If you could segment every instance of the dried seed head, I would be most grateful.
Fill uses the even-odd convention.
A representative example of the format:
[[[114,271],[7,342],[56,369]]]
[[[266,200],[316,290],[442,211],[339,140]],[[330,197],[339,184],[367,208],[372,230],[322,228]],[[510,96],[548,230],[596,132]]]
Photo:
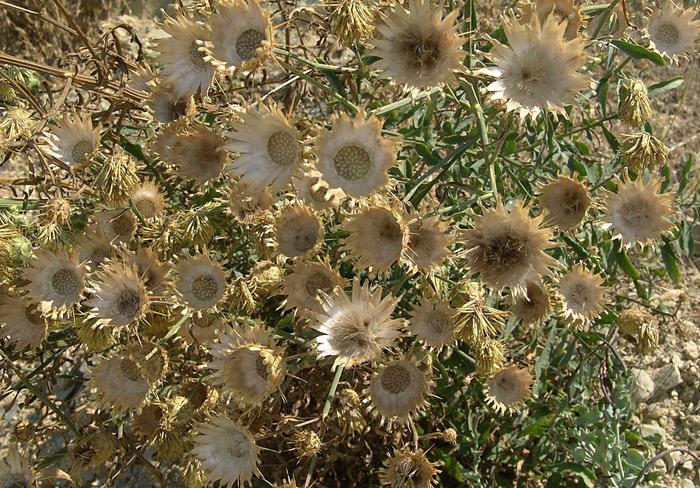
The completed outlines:
[[[302,430],[296,434],[294,442],[295,448],[300,457],[311,457],[316,455],[321,450],[322,444],[320,438],[316,432],[309,430]]]
[[[645,84],[640,80],[634,78],[623,83],[620,89],[620,100],[618,113],[623,122],[629,126],[635,128],[641,127],[644,123],[650,119],[653,113]]]
[[[648,132],[641,132],[631,135],[627,135],[623,134],[624,139],[622,143],[621,150],[629,168],[635,171],[646,169],[652,170],[657,167],[663,166],[667,162],[670,149],[662,142]]]
[[[503,352],[503,344],[499,341],[491,339],[484,339],[470,347],[475,359],[475,369],[477,374],[484,375],[488,375],[500,369],[506,361]]]
[[[630,310],[625,310],[618,316],[617,324],[621,332],[626,335],[635,336],[641,332],[643,325],[651,323],[651,315],[637,310],[628,309]]]

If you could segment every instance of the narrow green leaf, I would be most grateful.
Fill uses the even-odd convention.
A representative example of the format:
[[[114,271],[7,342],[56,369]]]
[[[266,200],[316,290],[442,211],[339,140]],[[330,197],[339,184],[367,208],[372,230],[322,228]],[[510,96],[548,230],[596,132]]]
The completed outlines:
[[[612,40],[612,44],[626,54],[635,59],[647,59],[658,65],[662,66],[666,64],[663,58],[660,54],[651,51],[639,45],[620,40]]]
[[[433,166],[440,163],[440,159],[435,156],[425,144],[420,143],[416,143],[414,147],[415,151],[425,160],[425,162],[431,166]]]
[[[676,77],[672,78],[653,84],[648,87],[648,96],[653,97],[665,92],[682,86],[685,80],[681,75]]]
[[[608,130],[605,126],[601,126],[601,127],[606,138],[613,151],[617,152],[620,148],[620,144],[618,140],[614,134]]]
[[[671,247],[670,242],[666,242],[666,244],[661,247],[662,256],[666,271],[669,277],[673,282],[674,284],[678,284],[680,281],[681,275],[673,249]]]
[[[617,262],[624,272],[634,279],[640,279],[640,274],[633,265],[623,248],[616,255]]]

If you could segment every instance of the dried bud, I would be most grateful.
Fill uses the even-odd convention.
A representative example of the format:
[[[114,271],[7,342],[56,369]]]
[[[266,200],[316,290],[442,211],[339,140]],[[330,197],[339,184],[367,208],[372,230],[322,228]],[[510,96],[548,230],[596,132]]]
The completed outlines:
[[[647,89],[643,82],[637,79],[628,80],[621,86],[620,91],[619,115],[623,122],[629,126],[635,128],[641,127],[652,115],[652,108],[647,93]]]
[[[305,430],[297,433],[295,440],[295,448],[300,457],[310,457],[315,455],[321,450],[321,441],[317,433],[309,430]]]
[[[644,324],[648,324],[651,320],[651,316],[642,312],[634,310],[624,310],[618,318],[617,325],[622,333],[633,336],[639,334]]]
[[[647,132],[642,132],[632,135],[623,135],[625,139],[622,144],[621,150],[629,168],[636,171],[646,168],[653,169],[657,166],[663,166],[667,161],[669,152],[669,148],[656,138]]]

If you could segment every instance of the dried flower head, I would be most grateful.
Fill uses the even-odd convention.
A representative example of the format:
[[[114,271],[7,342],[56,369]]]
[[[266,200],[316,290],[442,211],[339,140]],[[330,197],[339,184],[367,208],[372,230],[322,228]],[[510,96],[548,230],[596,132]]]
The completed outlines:
[[[137,185],[130,190],[128,197],[131,201],[133,205],[138,211],[142,218],[147,219],[153,219],[159,216],[163,212],[165,204],[163,195],[160,191],[155,183],[151,180],[146,181]]]
[[[310,170],[307,174],[301,177],[293,177],[292,182],[298,199],[317,211],[324,210],[337,206],[343,195],[342,190],[329,188],[327,183],[323,182],[321,173],[315,170]]]
[[[409,235],[406,254],[409,265],[412,269],[429,272],[442,265],[444,260],[449,256],[451,252],[448,247],[452,244],[453,237],[449,232],[450,222],[441,220],[439,215],[423,218],[413,212],[409,217],[408,231]]]
[[[273,40],[270,18],[267,12],[263,12],[257,0],[241,0],[233,1],[227,0],[217,5],[217,14],[212,15],[209,20],[210,30],[209,40],[204,44],[212,62],[216,65],[224,67],[231,71],[241,67],[253,67],[271,53]]]
[[[561,299],[564,309],[564,314],[566,318],[578,323],[588,321],[596,316],[603,310],[604,296],[606,289],[602,284],[605,281],[603,277],[585,269],[580,266],[575,266],[559,279],[559,288],[558,293]]]
[[[466,293],[457,292],[453,301],[462,304],[457,308],[455,330],[456,336],[470,344],[475,344],[483,341],[488,338],[496,336],[503,329],[507,313],[491,306],[486,302],[482,286],[476,282],[468,282]]]
[[[370,382],[369,395],[374,413],[381,416],[383,420],[390,420],[396,417],[401,420],[407,420],[409,416],[427,404],[425,397],[429,389],[429,378],[413,361],[403,359],[393,361],[379,368]]]
[[[692,8],[684,9],[677,6],[669,0],[662,9],[654,8],[649,15],[645,32],[651,48],[673,62],[678,62],[679,58],[683,57],[687,58],[687,53],[694,48],[696,40],[700,37],[700,20],[692,20],[698,10]]]
[[[73,481],[78,485],[82,485],[82,472],[92,468],[100,467],[106,462],[114,456],[116,449],[116,444],[111,434],[105,432],[92,430],[92,431],[76,440],[70,444],[66,453],[66,457],[68,464],[68,470]]]
[[[11,443],[8,447],[7,457],[0,462],[0,486],[4,488],[29,488],[35,486],[35,477],[34,472],[29,463],[27,458],[20,455],[16,445]]]
[[[206,96],[213,80],[215,69],[214,65],[205,60],[206,54],[201,45],[207,34],[203,24],[193,20],[178,12],[175,18],[170,17],[164,13],[164,22],[159,25],[169,36],[157,40],[155,49],[161,53],[156,60],[167,65],[160,71],[159,76],[163,77],[163,84],[173,83],[172,92],[176,99],[189,97],[198,93],[202,96]]]
[[[536,117],[543,109],[564,114],[564,104],[573,103],[577,93],[587,87],[589,81],[588,77],[576,71],[584,65],[583,40],[579,37],[569,40],[564,39],[566,24],[557,22],[554,18],[548,17],[541,24],[537,16],[533,16],[529,23],[521,23],[516,19],[509,17],[503,17],[503,27],[509,42],[509,47],[493,39],[494,46],[491,55],[496,66],[486,71],[499,78],[488,86],[488,90],[494,92],[492,96],[494,100],[507,100],[506,111],[518,111],[521,117]]]
[[[313,255],[318,251],[323,239],[321,223],[312,210],[302,204],[288,206],[280,213],[275,222],[274,231],[278,252],[287,257],[308,257]]]
[[[542,274],[550,274],[549,267],[558,266],[558,261],[544,253],[544,249],[552,247],[550,240],[552,233],[551,229],[541,227],[544,216],[532,218],[528,216],[528,207],[517,201],[509,213],[500,202],[495,209],[484,210],[483,216],[474,215],[475,225],[473,229],[463,231],[463,244],[466,250],[471,274],[480,272],[482,282],[497,289],[510,287],[513,296],[523,292],[528,278]]]
[[[621,152],[628,166],[631,170],[638,171],[647,168],[651,170],[657,167],[666,164],[670,150],[664,143],[649,133],[643,131],[636,134],[623,134],[624,139],[621,145]]]
[[[180,166],[179,173],[185,178],[193,179],[196,185],[201,185],[218,177],[221,173],[227,161],[227,153],[225,149],[225,140],[216,133],[201,125],[191,126],[184,134],[178,134],[176,141],[172,147],[167,161]]]
[[[247,185],[237,184],[231,188],[228,198],[228,209],[234,219],[242,224],[252,224],[257,222],[266,210],[270,208],[273,202],[272,194],[270,188],[266,188],[260,191],[255,191]]]
[[[670,194],[664,193],[657,193],[660,187],[660,182],[655,178],[644,184],[640,176],[636,180],[632,181],[628,179],[619,183],[617,195],[607,191],[605,202],[605,228],[610,229],[614,236],[620,238],[623,244],[628,246],[636,243],[643,244],[651,243],[662,238],[663,234],[674,226],[668,219],[674,212],[671,206],[672,198]]]
[[[484,375],[488,375],[502,368],[505,362],[505,358],[503,352],[504,347],[501,341],[487,338],[470,345],[470,349],[475,359],[475,370],[477,374]]]
[[[628,309],[623,311],[619,316],[617,322],[620,331],[624,334],[632,336],[635,336],[639,334],[645,324],[649,324],[652,318],[651,315],[637,310]]]
[[[90,373],[90,386],[97,390],[97,398],[101,407],[106,410],[112,409],[117,415],[127,411],[138,409],[146,398],[150,389],[150,385],[143,366],[139,360],[127,352],[118,354],[99,362]]]
[[[84,264],[79,264],[77,255],[69,255],[63,251],[53,252],[46,250],[37,250],[34,257],[30,262],[30,266],[24,271],[24,277],[31,282],[27,286],[28,298],[34,302],[38,302],[38,310],[43,313],[62,314],[69,310],[80,301],[84,290],[86,269]]]
[[[372,206],[363,210],[342,225],[343,229],[349,231],[350,235],[345,239],[345,247],[351,250],[349,258],[359,258],[356,264],[357,269],[369,269],[375,272],[383,272],[389,269],[397,260],[404,261],[406,256],[409,237],[405,214],[397,204],[392,207]]]
[[[222,387],[223,392],[233,395],[234,399],[244,405],[258,406],[272,394],[280,385],[286,371],[286,365],[281,349],[277,348],[270,332],[257,325],[253,326],[235,326],[218,333],[219,343],[210,343],[209,345],[213,360],[207,366],[214,371],[212,377],[214,385]]]
[[[348,195],[358,198],[368,196],[389,183],[387,170],[395,164],[396,150],[394,142],[381,136],[381,123],[374,115],[367,119],[358,114],[355,119],[350,119],[347,115],[343,114],[333,121],[332,130],[322,129],[316,140],[316,168],[330,188],[340,188]]]
[[[258,457],[259,449],[255,443],[252,435],[245,427],[226,417],[220,416],[214,416],[206,423],[200,424],[197,429],[197,434],[194,439],[195,445],[191,453],[200,460],[209,481],[218,481],[221,487],[232,487],[237,483],[239,487],[246,485],[251,479],[253,474],[260,475],[257,465],[259,461]]]
[[[311,457],[316,455],[321,451],[322,444],[318,434],[311,430],[306,429],[299,432],[295,435],[294,443],[295,449],[299,457]]]
[[[374,5],[364,0],[337,0],[329,3],[328,8],[332,9],[331,18],[331,30],[338,38],[342,44],[349,47],[358,42],[365,41],[371,38],[374,33],[374,23],[376,12]]]
[[[419,306],[415,307],[413,312],[410,318],[408,327],[410,334],[415,335],[418,340],[424,343],[431,348],[440,348],[445,345],[448,345],[454,342],[455,336],[454,330],[456,325],[456,310],[452,308],[447,300],[429,300],[422,296],[419,300]]]
[[[548,183],[539,188],[541,193],[539,200],[540,204],[547,214],[547,222],[555,225],[564,230],[570,229],[580,224],[583,220],[592,201],[588,194],[588,190],[585,184],[579,181],[575,178],[570,178],[560,174],[557,179],[553,179]]]
[[[33,349],[39,346],[46,335],[48,323],[48,321],[38,308],[38,304],[20,297],[6,296],[0,298],[0,337],[9,338],[9,342],[15,342],[18,349],[23,349],[27,347]]]
[[[90,216],[93,221],[97,223],[99,229],[111,243],[118,246],[128,242],[133,238],[137,227],[136,219],[132,211],[128,209],[119,209],[102,211],[95,213]]]
[[[189,96],[181,96],[174,93],[175,84],[171,83],[167,84],[161,83],[152,90],[147,105],[156,121],[164,124],[168,124],[188,115],[194,111],[193,97]]]
[[[167,273],[170,268],[169,264],[160,262],[156,253],[149,247],[144,247],[139,244],[135,252],[122,247],[121,253],[124,259],[131,266],[136,268],[138,273],[138,277],[142,280],[147,290],[152,293],[156,294],[162,291],[162,287]]]
[[[284,310],[294,309],[295,316],[300,317],[310,316],[314,313],[323,313],[320,291],[331,296],[336,287],[343,288],[344,282],[339,273],[326,262],[306,262],[300,261],[292,268],[292,272],[284,277],[282,284],[282,293],[286,298],[282,305]]]
[[[224,323],[221,317],[212,311],[200,311],[192,314],[189,319],[178,331],[178,335],[183,338],[186,342],[207,346],[217,338],[217,331],[224,329]]]
[[[527,369],[519,369],[516,365],[512,365],[496,372],[487,382],[488,388],[487,402],[491,404],[494,409],[502,413],[508,410],[513,410],[519,405],[525,402],[532,394],[530,387],[534,381],[533,377]]]
[[[91,290],[94,296],[90,300],[86,301],[85,305],[92,308],[91,313],[100,326],[105,325],[116,328],[127,326],[141,319],[144,315],[147,305],[146,289],[136,267],[122,265],[116,262],[110,262],[96,273],[97,282]]]
[[[226,286],[224,272],[221,265],[211,259],[206,254],[191,255],[187,252],[184,258],[173,267],[178,276],[175,280],[175,290],[178,298],[188,307],[195,311],[206,309],[215,306],[223,296]]]
[[[546,316],[550,306],[550,300],[548,292],[545,287],[530,280],[526,280],[526,294],[513,298],[510,310],[511,313],[525,324],[534,323]]]
[[[541,24],[545,23],[545,19],[550,18],[559,23],[566,23],[566,29],[563,38],[571,40],[577,37],[582,21],[579,10],[579,7],[575,6],[573,0],[534,0],[534,2],[527,2],[521,6],[522,13],[521,22],[528,24],[533,15],[537,15]]]
[[[430,488],[435,485],[435,481],[434,477],[437,472],[437,463],[433,463],[428,460],[424,451],[420,450],[413,452],[409,447],[405,447],[400,450],[396,450],[384,463],[385,467],[380,470],[379,477],[382,484],[394,488]]]
[[[52,132],[49,137],[49,153],[71,167],[81,166],[89,162],[92,154],[96,149],[99,141],[99,134],[101,130],[101,124],[99,124],[93,129],[92,123],[89,114],[85,114],[85,119],[73,111],[73,122],[66,113],[58,125],[51,125]]]
[[[81,262],[87,262],[91,270],[95,270],[102,264],[105,259],[110,258],[114,255],[114,248],[105,234],[100,230],[98,226],[90,225],[83,232],[79,238],[79,243],[80,251],[79,258]]]
[[[138,178],[134,161],[130,154],[122,152],[117,152],[106,157],[102,166],[94,181],[94,185],[106,202],[112,205],[120,205],[127,201],[129,194],[134,186],[138,184]]]
[[[372,41],[375,47],[372,53],[381,59],[374,64],[396,83],[415,92],[454,81],[454,71],[461,69],[465,53],[461,48],[465,41],[457,32],[455,21],[459,10],[454,10],[445,16],[442,7],[433,5],[430,0],[409,0],[409,7],[408,11],[399,4],[394,4],[391,9],[382,13],[382,21],[376,28],[380,36]]]
[[[379,360],[382,350],[393,346],[400,335],[399,329],[403,324],[402,320],[390,317],[400,298],[389,295],[382,300],[380,288],[370,294],[367,281],[361,286],[358,278],[354,280],[351,300],[339,287],[333,297],[323,296],[323,312],[315,315],[316,322],[311,326],[323,334],[317,338],[319,356],[336,356],[335,365],[350,365]]]
[[[267,106],[261,104],[261,113],[251,107],[244,113],[239,114],[240,120],[232,124],[233,132],[229,134],[229,142],[225,148],[240,155],[231,163],[232,175],[241,178],[239,183],[248,185],[251,190],[257,192],[271,185],[273,193],[288,185],[294,173],[299,171],[302,161],[302,146],[298,132],[291,122],[276,105],[271,104]]]
[[[644,355],[654,352],[658,346],[659,335],[657,326],[652,323],[645,323],[639,332],[637,338],[639,351]]]
[[[618,113],[623,122],[629,126],[635,128],[641,127],[644,123],[650,119],[653,114],[645,83],[638,79],[631,79],[625,81],[620,87],[620,100]]]

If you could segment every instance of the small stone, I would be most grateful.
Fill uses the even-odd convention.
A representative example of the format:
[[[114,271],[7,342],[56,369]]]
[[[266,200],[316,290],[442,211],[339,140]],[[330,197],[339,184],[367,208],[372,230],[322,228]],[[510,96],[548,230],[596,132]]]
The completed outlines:
[[[652,404],[647,407],[647,408],[645,412],[645,417],[646,417],[650,419],[660,419],[663,414],[663,410],[661,406],[657,404]]]
[[[645,402],[654,394],[655,386],[653,379],[649,374],[642,370],[634,368],[630,370],[631,379],[630,392],[633,400],[637,402]]]
[[[680,355],[679,353],[675,351],[671,353],[671,363],[679,368],[681,368],[683,364],[683,360]]]
[[[684,343],[683,348],[683,353],[686,358],[690,360],[697,360],[700,356],[700,351],[698,348],[698,344],[693,341],[689,340]]]
[[[658,460],[654,462],[653,467],[656,471],[662,474],[665,474],[667,470],[666,465],[663,459],[658,459]]]
[[[657,435],[661,436],[662,443],[666,438],[666,432],[663,428],[658,425],[652,424],[642,424],[640,427],[640,433],[643,438],[648,438],[653,437]]]
[[[657,392],[664,392],[676,387],[682,383],[682,379],[680,371],[676,365],[671,363],[659,368],[654,372],[653,379]]]

